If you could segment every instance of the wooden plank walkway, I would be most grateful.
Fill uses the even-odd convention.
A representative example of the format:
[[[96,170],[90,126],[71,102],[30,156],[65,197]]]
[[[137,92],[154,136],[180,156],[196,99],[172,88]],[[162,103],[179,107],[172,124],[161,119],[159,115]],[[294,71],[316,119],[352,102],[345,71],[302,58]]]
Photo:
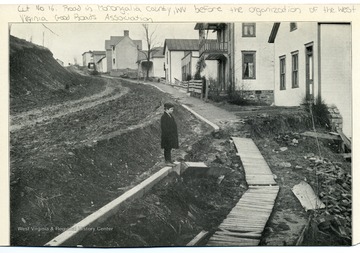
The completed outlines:
[[[245,138],[232,137],[237,150],[244,167],[246,178],[248,185],[276,185],[273,175],[268,165],[255,144],[251,139]]]
[[[260,243],[261,235],[272,212],[279,188],[274,179],[271,170],[253,141],[251,139],[232,137],[233,140],[244,167],[248,189],[243,195],[239,201],[209,240],[206,246],[255,246]]]

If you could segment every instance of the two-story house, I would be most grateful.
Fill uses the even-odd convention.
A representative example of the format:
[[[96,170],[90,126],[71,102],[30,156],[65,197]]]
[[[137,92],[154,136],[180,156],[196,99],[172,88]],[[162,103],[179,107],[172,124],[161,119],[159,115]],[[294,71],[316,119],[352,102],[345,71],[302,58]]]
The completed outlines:
[[[123,36],[110,36],[110,40],[105,40],[106,59],[106,72],[110,72],[111,71],[113,67],[112,66],[112,50],[113,46],[115,46],[121,39],[122,41]]]
[[[112,68],[110,74],[114,76],[118,76],[124,74],[125,72],[132,71],[137,73],[137,67],[138,69],[137,63],[139,50],[142,50],[142,40],[132,40],[129,35],[129,31],[125,29],[124,35],[115,45],[111,45],[112,56],[111,57],[111,64]]]
[[[199,47],[200,57],[204,60],[212,60],[217,62],[217,72],[219,89],[223,92],[227,92],[230,89],[240,90],[252,96],[256,96],[265,100],[270,104],[273,99],[273,70],[274,66],[273,59],[273,45],[268,43],[268,35],[272,28],[272,24],[265,22],[246,22],[242,23],[197,23],[194,30],[199,30],[200,48]],[[208,34],[216,31],[217,36],[216,40],[208,39]]]
[[[327,105],[335,105],[340,112],[343,119],[343,131],[348,137],[351,136],[351,113],[351,82],[352,78],[351,53],[351,23],[317,22],[278,22],[274,24],[269,36],[268,42],[274,45],[275,79],[274,93],[275,97],[275,105],[282,106],[297,106],[307,100],[315,100],[319,98],[324,101]]]
[[[195,52],[199,50],[199,39],[165,39],[163,53],[165,57],[165,61],[164,65],[165,73],[166,83],[173,84],[177,81],[182,81],[182,65],[181,67],[182,58],[190,52]]]

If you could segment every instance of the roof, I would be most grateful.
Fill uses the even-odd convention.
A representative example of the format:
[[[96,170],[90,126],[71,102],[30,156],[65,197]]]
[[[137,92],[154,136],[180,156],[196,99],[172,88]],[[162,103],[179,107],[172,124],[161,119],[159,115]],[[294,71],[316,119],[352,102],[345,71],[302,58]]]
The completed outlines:
[[[154,48],[154,50],[152,54],[152,58],[163,58],[165,57],[163,53],[164,48],[162,47],[158,47]]]
[[[165,56],[163,54],[163,47],[155,47],[152,49],[151,58],[164,58]],[[137,61],[139,62],[140,61],[146,60],[146,58],[147,50],[139,50],[138,57]]]
[[[268,41],[268,43],[274,43],[280,26],[280,22],[274,22],[270,35]],[[348,22],[315,22],[318,24],[341,24],[350,25],[350,23]]]
[[[280,22],[275,22],[273,25],[273,27],[270,34],[268,41],[268,43],[274,43],[278,30],[280,26]]]
[[[166,46],[167,47],[169,51],[198,51],[199,49],[199,39],[165,39],[164,48],[165,51]],[[164,55],[164,51],[163,52]]]
[[[124,36],[110,36],[110,40],[105,40],[105,49],[107,50],[111,50],[111,46],[115,46],[116,45],[126,37]],[[142,40],[133,40],[130,38],[134,43],[134,44],[138,46],[141,51],[142,48]]]
[[[106,55],[106,52],[104,51],[93,51],[93,55]]]
[[[96,62],[99,63],[105,58],[107,57],[105,56],[102,57]]]
[[[124,37],[125,36],[112,36],[111,35],[110,40],[106,40],[105,43],[105,49],[107,50],[111,50],[111,46],[115,45],[121,41]]]
[[[85,52],[81,55],[83,55],[88,53],[92,54],[92,51],[90,50]]]
[[[222,30],[226,27],[226,23],[196,23],[195,28],[194,26],[194,30]]]

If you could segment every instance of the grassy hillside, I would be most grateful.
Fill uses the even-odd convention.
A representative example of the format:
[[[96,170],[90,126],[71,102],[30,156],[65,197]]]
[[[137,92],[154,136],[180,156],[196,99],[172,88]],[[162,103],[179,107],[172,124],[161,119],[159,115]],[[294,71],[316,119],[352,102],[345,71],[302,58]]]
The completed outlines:
[[[75,99],[101,91],[104,87],[104,82],[97,79],[86,77],[69,71],[58,63],[53,57],[53,55],[49,49],[45,48],[12,36],[10,38],[9,66],[10,70],[10,112],[15,113],[52,104],[58,103],[63,101]],[[66,50],[66,44],[63,49]]]

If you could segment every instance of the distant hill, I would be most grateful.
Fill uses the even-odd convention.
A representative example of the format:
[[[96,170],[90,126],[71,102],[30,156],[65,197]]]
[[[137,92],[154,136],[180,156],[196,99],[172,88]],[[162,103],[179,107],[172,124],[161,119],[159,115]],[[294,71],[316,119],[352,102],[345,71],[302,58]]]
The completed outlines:
[[[46,48],[12,36],[10,36],[9,60],[10,76],[10,112],[17,112],[47,105],[81,97],[85,95],[86,89],[77,89],[80,87],[95,85],[95,90],[91,88],[91,92],[99,92],[103,87],[103,82],[98,80],[96,85],[93,78],[83,76],[68,70],[62,66],[54,59],[51,51]],[[63,49],[66,50],[66,44]]]

